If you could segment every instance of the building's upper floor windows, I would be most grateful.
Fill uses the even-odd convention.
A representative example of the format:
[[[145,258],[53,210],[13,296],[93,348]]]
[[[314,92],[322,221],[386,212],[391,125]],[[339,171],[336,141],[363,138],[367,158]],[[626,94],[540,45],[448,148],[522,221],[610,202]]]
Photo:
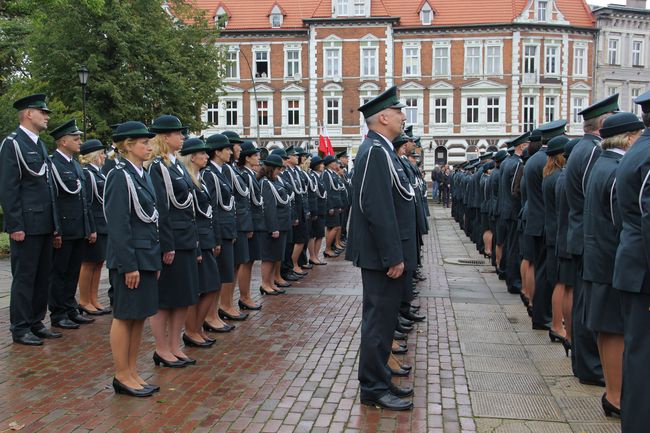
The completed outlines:
[[[620,40],[617,38],[611,38],[608,40],[607,59],[607,63],[611,65],[620,65],[619,56],[619,46]]]
[[[478,43],[477,44],[471,43],[473,44],[465,44],[465,66],[464,70],[466,76],[476,76],[481,74],[482,70],[482,45]]]
[[[235,47],[228,50],[226,54],[226,79],[236,80],[239,79],[239,48]]]
[[[433,51],[433,76],[439,77],[440,76],[450,76],[450,53],[451,47],[449,42],[445,43],[434,44]]]
[[[369,16],[370,8],[369,4],[370,0],[332,0],[332,17],[350,17]]]
[[[254,61],[254,74],[256,79],[266,79],[270,78],[271,74],[270,67],[270,51],[268,48],[258,47],[260,48],[253,47]]]
[[[585,46],[581,45],[575,45],[573,53],[574,53],[573,60],[573,74],[576,76],[587,76],[587,50]]]
[[[419,12],[420,14],[420,18],[422,25],[431,25],[433,20],[434,13],[429,3],[425,1],[422,6]]]
[[[336,80],[341,78],[341,47],[328,47],[324,49],[324,76],[327,78]]]
[[[537,0],[536,17],[538,21],[547,21],[549,17],[549,1],[547,0]]]
[[[285,78],[292,78],[299,79],[301,76],[301,50],[299,45],[290,45],[285,45]]]
[[[644,66],[644,60],[643,56],[644,50],[644,41],[641,39],[636,39],[632,41],[632,66]]]
[[[405,43],[403,46],[403,75],[406,77],[415,77],[420,76],[420,47],[418,43]]]
[[[277,4],[275,5],[274,5],[269,15],[269,21],[271,25],[272,28],[280,28],[282,25],[283,21],[283,17],[284,15],[282,10]]]
[[[227,26],[228,20],[229,17],[227,12],[224,8],[220,6],[217,10],[214,18],[216,27],[219,28],[224,28]]]

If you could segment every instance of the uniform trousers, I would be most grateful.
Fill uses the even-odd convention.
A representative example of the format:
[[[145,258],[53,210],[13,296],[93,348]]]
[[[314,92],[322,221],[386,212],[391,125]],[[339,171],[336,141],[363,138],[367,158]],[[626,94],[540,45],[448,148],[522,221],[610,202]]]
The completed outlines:
[[[391,350],[393,334],[397,324],[399,308],[405,282],[411,274],[405,271],[400,278],[392,279],[386,275],[386,270],[376,270],[362,269],[363,299],[359,368],[358,376],[360,383],[361,398],[379,398],[388,391],[391,384],[391,373],[387,363]]]
[[[49,299],[48,303],[52,322],[57,322],[66,318],[75,313],[78,307],[75,297],[83,255],[83,251],[85,239],[81,239],[67,240],[63,240],[61,248],[54,249],[52,270],[51,275]]]
[[[603,373],[596,341],[596,333],[589,329],[586,324],[586,314],[585,316],[586,302],[584,293],[585,287],[585,282],[582,278],[582,256],[573,256],[576,263],[576,278],[573,293],[572,326],[572,344],[573,348],[572,353],[572,366],[574,375],[582,380],[591,381],[603,381]]]
[[[507,229],[506,250],[507,255],[505,258],[506,281],[508,292],[513,293],[520,293],[521,289],[520,261],[519,250],[518,221],[515,219],[508,219],[507,221],[508,231]]]
[[[52,264],[52,235],[26,235],[23,242],[10,241],[12,279],[10,305],[10,330],[14,336],[21,337],[31,329],[39,330],[44,327],[42,321],[46,315],[48,296],[48,288]]]
[[[634,293],[621,291],[621,301],[624,314],[624,339],[623,378],[621,408],[622,412],[622,433],[629,433],[646,432],[650,423],[650,413],[647,409],[648,396],[650,392],[650,377],[647,373],[650,362],[650,316],[649,312],[650,302],[650,295],[646,293]]]
[[[532,236],[534,247],[535,256],[533,260],[535,272],[535,290],[533,298],[532,319],[533,323],[540,325],[546,325],[550,323],[552,315],[552,286],[550,289],[546,275],[546,257],[547,249],[545,245],[545,240],[543,236]]]

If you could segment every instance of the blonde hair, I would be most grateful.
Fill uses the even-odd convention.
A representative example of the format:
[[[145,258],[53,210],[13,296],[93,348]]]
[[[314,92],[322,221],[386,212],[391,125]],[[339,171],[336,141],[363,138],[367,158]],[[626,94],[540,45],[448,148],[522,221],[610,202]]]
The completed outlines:
[[[132,146],[136,144],[137,143],[137,139],[133,138],[126,138],[126,139],[119,141],[114,142],[113,145],[114,146],[116,151],[114,156],[112,157],[114,158],[119,155],[126,156],[128,153],[127,146]]]
[[[543,177],[546,177],[565,166],[566,160],[563,154],[559,154],[553,155],[548,156],[546,164],[543,170]]]
[[[201,188],[201,184],[199,178],[199,170],[196,171],[191,159],[194,154],[189,154],[187,155],[178,155],[178,159],[183,163],[193,182],[198,188]]]
[[[171,152],[166,142],[164,134],[158,134],[148,142],[152,145],[153,149],[150,159],[144,163],[145,168],[148,168],[156,157],[161,157],[164,164],[168,167],[171,165],[171,162],[168,155]]]
[[[607,149],[617,148],[625,150],[631,146],[628,142],[629,137],[637,133],[638,133],[639,129],[635,131],[631,131],[620,134],[604,139],[601,145],[603,150],[609,150]]]
[[[81,164],[85,165],[94,163],[96,164],[97,159],[99,155],[101,155],[104,151],[105,150],[101,149],[89,153],[85,155],[79,155],[78,159]]]

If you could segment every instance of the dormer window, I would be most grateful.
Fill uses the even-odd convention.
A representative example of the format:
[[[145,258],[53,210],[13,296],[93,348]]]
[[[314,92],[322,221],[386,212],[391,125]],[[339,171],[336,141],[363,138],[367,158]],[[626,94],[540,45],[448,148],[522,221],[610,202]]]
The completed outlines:
[[[226,27],[228,22],[228,18],[229,18],[227,13],[223,7],[219,7],[216,13],[214,18],[215,22],[215,24],[218,28],[222,29]]]
[[[425,2],[420,11],[420,17],[422,25],[431,25],[433,18],[433,11],[431,7],[428,2]]]
[[[537,20],[540,21],[547,21],[548,17],[548,7],[549,1],[547,0],[537,0]]]
[[[283,13],[279,6],[276,3],[272,9],[270,15],[269,13],[269,17],[270,23],[272,28],[279,28],[282,26],[283,20]]]

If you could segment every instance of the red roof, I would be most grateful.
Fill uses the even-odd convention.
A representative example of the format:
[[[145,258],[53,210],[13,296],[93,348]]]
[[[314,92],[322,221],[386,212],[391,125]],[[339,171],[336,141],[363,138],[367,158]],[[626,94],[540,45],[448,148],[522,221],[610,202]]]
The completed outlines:
[[[209,16],[213,17],[218,7],[222,6],[230,12],[227,29],[271,29],[267,13],[259,13],[270,11],[274,5],[278,4],[286,15],[281,28],[286,29],[304,28],[303,18],[331,18],[332,0],[193,0],[196,6],[207,11]],[[530,0],[429,0],[429,4],[436,11],[432,26],[449,26],[471,24],[511,23],[523,12]],[[371,0],[371,15],[375,17],[385,17],[389,16],[400,17],[398,26],[422,26],[418,12],[424,2],[409,0]],[[572,26],[583,27],[594,27],[594,19],[585,0],[554,0],[565,18]],[[481,13],[467,13],[474,10]]]

